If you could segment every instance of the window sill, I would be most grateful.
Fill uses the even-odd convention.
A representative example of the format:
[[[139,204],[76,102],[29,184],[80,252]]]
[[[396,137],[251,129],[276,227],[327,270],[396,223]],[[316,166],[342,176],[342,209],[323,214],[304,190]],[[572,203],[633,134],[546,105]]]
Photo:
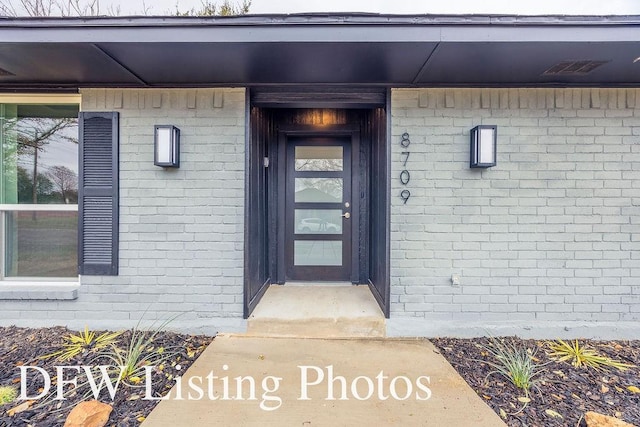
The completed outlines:
[[[78,298],[79,282],[0,282],[0,300],[74,300]]]

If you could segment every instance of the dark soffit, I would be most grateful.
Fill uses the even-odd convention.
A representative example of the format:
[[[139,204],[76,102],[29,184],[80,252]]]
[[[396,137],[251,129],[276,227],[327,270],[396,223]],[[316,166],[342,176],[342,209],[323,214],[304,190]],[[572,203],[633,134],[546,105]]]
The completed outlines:
[[[154,87],[290,85],[320,84],[358,86],[586,86],[640,86],[640,62],[633,61],[640,56],[640,16],[586,17],[582,16],[417,15],[334,14],[303,14],[299,15],[251,15],[239,17],[195,18],[160,17],[82,18],[0,18],[0,70],[0,87],[6,90],[33,88],[126,87]],[[545,75],[544,71],[562,61],[601,61],[604,65],[585,75]]]

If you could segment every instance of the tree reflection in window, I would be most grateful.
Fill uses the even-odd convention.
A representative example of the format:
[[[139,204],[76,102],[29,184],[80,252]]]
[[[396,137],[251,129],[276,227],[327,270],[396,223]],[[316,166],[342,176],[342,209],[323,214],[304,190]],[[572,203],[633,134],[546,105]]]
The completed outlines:
[[[78,126],[76,117],[38,117],[20,116],[21,106],[18,106],[15,116],[4,117],[2,131],[3,203],[36,204],[77,204],[77,176]]]
[[[77,276],[77,237],[78,161],[78,104],[0,104],[0,146],[1,150],[0,175],[0,201],[4,206],[1,214],[4,225],[2,232],[4,256],[0,258],[0,278],[28,277],[33,278],[64,278]],[[27,210],[17,204],[34,206]]]
[[[295,178],[295,203],[341,203],[343,196],[343,178]]]

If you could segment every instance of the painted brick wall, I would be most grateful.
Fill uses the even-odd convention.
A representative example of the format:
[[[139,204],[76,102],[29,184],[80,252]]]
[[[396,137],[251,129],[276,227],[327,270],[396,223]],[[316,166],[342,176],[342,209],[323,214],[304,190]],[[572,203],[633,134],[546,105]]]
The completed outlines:
[[[391,335],[467,335],[493,333],[518,333],[522,335],[612,336],[640,336],[640,90],[567,89],[400,89],[392,91],[392,304],[388,330]],[[498,125],[498,166],[485,170],[469,169],[469,129],[480,124]],[[403,158],[400,143],[402,132],[410,133],[410,157],[406,166],[412,177],[406,188],[399,182]],[[405,205],[399,195],[404,188],[411,190],[411,197]],[[452,286],[451,275],[460,275],[461,285]]]
[[[245,89],[151,90],[90,89],[82,91],[82,110],[87,111],[118,111],[120,116],[120,274],[116,277],[82,277],[77,301],[2,301],[0,305],[4,319],[22,313],[20,324],[64,324],[81,328],[85,323],[92,327],[134,326],[142,316],[150,322],[180,313],[170,327],[208,332],[242,330],[243,270]],[[174,170],[165,170],[153,165],[153,129],[155,124],[173,124],[181,129],[181,168]]]
[[[503,89],[400,89],[392,91],[392,308],[388,326],[389,335],[465,335],[514,333],[538,336],[640,336],[640,90]],[[0,301],[0,322],[26,325],[65,324],[75,328],[134,326],[142,315],[150,321],[181,313],[172,325],[177,328],[207,332],[245,330],[242,318],[244,161],[244,89],[146,90],[93,89],[83,91],[83,110],[121,112],[121,160],[120,275],[116,277],[83,277],[77,300]],[[471,170],[468,166],[469,128],[481,124],[498,124],[498,166],[487,170]],[[174,124],[182,129],[182,168],[168,171],[153,166],[153,124]],[[400,138],[404,131],[410,133],[409,184],[403,187],[399,180],[403,159]],[[405,205],[399,195],[406,187],[413,194]],[[460,286],[451,285],[452,273],[460,276]]]

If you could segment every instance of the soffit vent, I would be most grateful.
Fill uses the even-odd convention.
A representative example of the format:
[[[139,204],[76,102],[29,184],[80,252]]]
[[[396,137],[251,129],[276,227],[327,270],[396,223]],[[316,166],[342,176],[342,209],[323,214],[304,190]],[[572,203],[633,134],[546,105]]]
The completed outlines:
[[[2,68],[0,68],[0,77],[11,76],[15,76],[15,74],[8,71]]]
[[[544,72],[543,75],[586,75],[609,61],[582,60],[580,61],[563,61],[551,67]]]

